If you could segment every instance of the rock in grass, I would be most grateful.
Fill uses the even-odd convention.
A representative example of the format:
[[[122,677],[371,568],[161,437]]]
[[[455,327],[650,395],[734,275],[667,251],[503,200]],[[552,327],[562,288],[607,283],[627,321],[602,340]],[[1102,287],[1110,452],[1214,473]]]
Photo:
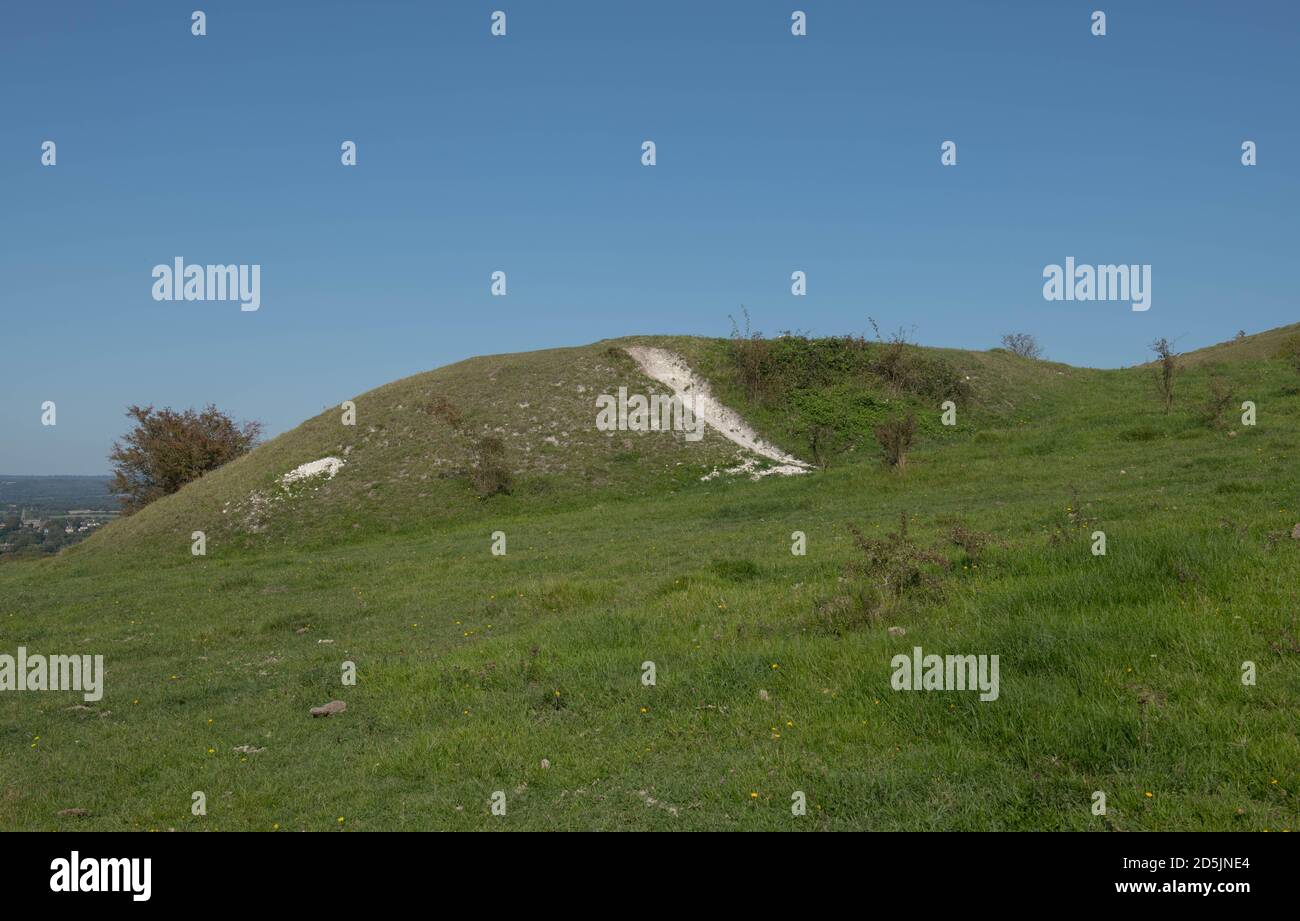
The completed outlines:
[[[892,626],[888,628],[887,632],[890,637],[898,637],[906,635],[906,628],[899,626]]]
[[[1292,530],[1290,535],[1292,539],[1296,540],[1300,540],[1300,523],[1297,523]]]
[[[313,717],[326,717],[346,710],[346,703],[338,700],[333,700],[322,706],[312,708],[310,712]]]

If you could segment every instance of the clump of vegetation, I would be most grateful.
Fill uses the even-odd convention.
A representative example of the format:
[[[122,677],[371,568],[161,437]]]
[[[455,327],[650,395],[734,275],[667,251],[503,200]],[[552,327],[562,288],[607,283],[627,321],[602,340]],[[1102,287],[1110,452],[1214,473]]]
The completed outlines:
[[[993,536],[987,533],[974,530],[963,524],[956,524],[950,531],[948,537],[949,542],[962,550],[965,556],[965,562],[971,565],[977,565],[981,560],[985,551],[994,541]]]
[[[712,562],[711,568],[718,577],[726,581],[739,583],[753,580],[758,578],[762,575],[762,571],[754,561],[747,559],[717,559]]]
[[[764,402],[773,398],[778,390],[775,371],[776,367],[770,342],[764,338],[760,331],[752,331],[747,310],[742,307],[744,327],[742,332],[734,317],[729,317],[732,323],[731,340],[731,355],[748,399],[755,402]]]
[[[942,591],[942,574],[952,566],[940,549],[928,549],[916,544],[910,536],[908,515],[900,513],[899,529],[880,538],[867,537],[854,523],[848,526],[860,555],[846,563],[840,581],[842,588],[838,593],[817,603],[814,612],[814,624],[824,631],[838,635],[858,627],[875,624],[887,614],[895,614],[911,600],[933,598]]]
[[[475,491],[480,499],[499,494],[510,494],[513,487],[513,476],[507,464],[505,444],[501,438],[493,434],[475,435],[461,410],[440,394],[427,405],[426,412],[450,426],[456,434],[469,442],[470,466],[467,474]]]
[[[1070,498],[1064,510],[1064,514],[1056,516],[1048,536],[1048,543],[1054,546],[1069,542],[1082,532],[1091,533],[1098,520],[1086,514],[1076,489],[1072,487]]]
[[[1120,440],[1135,442],[1148,442],[1156,440],[1161,437],[1161,431],[1150,425],[1141,425],[1121,431],[1118,436]]]
[[[624,349],[616,346],[608,346],[605,351],[605,357],[616,367],[621,368],[630,367],[632,364],[632,359]]]
[[[815,424],[810,427],[808,434],[810,453],[814,462],[820,469],[825,470],[829,468],[831,455],[835,447],[837,439],[835,429],[830,426],[821,424]]]
[[[465,427],[465,420],[462,412],[444,396],[438,395],[426,406],[426,411],[431,415],[447,424],[457,432],[462,433]]]
[[[868,537],[854,524],[849,525],[855,547],[860,551],[860,557],[850,562],[846,570],[846,577],[864,580],[878,587],[887,599],[899,602],[906,596],[932,596],[941,587],[940,574],[950,568],[950,562],[944,554],[934,549],[926,549],[915,543],[909,532],[909,518],[906,512],[901,512],[898,530],[879,538]]]
[[[913,443],[916,431],[916,416],[909,412],[906,416],[890,420],[874,429],[874,433],[877,441],[882,448],[885,465],[902,473],[906,464],[907,454]]]
[[[1043,352],[1033,335],[1025,333],[1011,333],[1002,336],[1001,343],[1005,349],[1018,356],[1031,359],[1041,359]]]
[[[497,435],[487,434],[474,439],[471,444],[472,464],[470,470],[470,478],[476,492],[482,499],[497,494],[509,494],[512,490],[512,475],[506,463],[506,454],[504,442]]]
[[[913,374],[913,364],[908,351],[908,342],[905,331],[900,327],[886,340],[881,335],[879,327],[874,318],[868,317],[879,345],[872,363],[872,369],[889,387],[893,393],[911,389]]]
[[[868,317],[877,340],[870,365],[873,373],[895,394],[906,393],[918,396],[942,399],[962,399],[970,396],[970,388],[958,372],[942,359],[928,357],[918,348],[908,341],[906,333],[901,327],[885,340],[874,318]]]
[[[1156,371],[1156,379],[1166,414],[1170,411],[1173,402],[1175,377],[1180,370],[1176,360],[1177,356],[1173,351],[1173,345],[1168,339],[1161,337],[1151,343],[1150,348],[1158,356],[1158,363]]]
[[[861,557],[850,562],[847,573],[877,583],[890,598],[901,599],[906,595],[933,594],[940,586],[940,574],[951,567],[946,556],[937,550],[924,548],[915,543],[910,534],[907,512],[900,512],[899,529],[880,538],[867,537],[856,525],[849,525],[855,547],[861,552]]]
[[[1235,397],[1230,384],[1223,378],[1217,374],[1212,374],[1209,383],[1209,397],[1200,409],[1200,417],[1203,424],[1213,428],[1221,428],[1224,423],[1224,414],[1233,402]]]
[[[843,457],[871,447],[872,431],[892,416],[911,410],[924,420],[923,408],[951,399],[959,402],[972,396],[970,384],[951,362],[909,343],[901,330],[887,343],[856,335],[812,337],[801,331],[785,331],[770,339],[752,332],[744,315],[740,322],[732,317],[732,337],[713,351],[725,397],[743,404],[749,418],[775,435],[789,450],[802,451],[821,469],[827,469]]]
[[[114,442],[109,458],[115,468],[109,491],[121,496],[123,513],[129,515],[162,496],[174,493],[186,484],[248,452],[257,444],[262,432],[261,422],[238,423],[210,403],[202,412],[188,410],[180,412],[167,408],[156,410],[151,406],[130,406],[125,414],[136,423],[120,442]]]
[[[1296,373],[1300,375],[1300,332],[1287,337],[1280,346],[1277,356],[1288,364]]]

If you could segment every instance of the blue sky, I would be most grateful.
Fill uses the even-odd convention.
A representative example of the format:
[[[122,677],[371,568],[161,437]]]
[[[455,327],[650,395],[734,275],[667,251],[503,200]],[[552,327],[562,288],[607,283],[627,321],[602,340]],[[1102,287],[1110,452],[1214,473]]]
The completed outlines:
[[[1154,336],[1171,336],[1185,349],[1300,320],[1295,294],[1300,4],[1289,2],[926,2],[519,0],[436,2],[46,2],[0,7],[0,369],[0,473],[103,473],[127,404],[217,405],[239,418],[260,418],[272,435],[375,385],[474,355],[578,344],[637,332],[724,335],[742,303],[762,331],[868,332],[868,315],[929,345],[988,349],[1008,330],[1034,332],[1051,358],[1095,367],[1139,363]],[[227,302],[154,302],[150,269],[179,255],[194,263],[260,263],[263,307],[250,314]],[[1146,314],[1120,303],[1044,301],[1042,267],[1070,256],[1087,263],[1151,263],[1154,301]],[[791,10],[808,12],[808,37],[790,36]],[[940,166],[939,143],[957,141],[958,166]],[[491,297],[489,275],[508,272],[509,296]],[[508,36],[489,36],[492,10],[507,12]],[[1242,140],[1258,143],[1259,166],[1240,165]],[[808,296],[790,295],[791,271],[808,272]],[[207,12],[207,37],[190,35],[190,12]],[[1089,13],[1107,12],[1107,36],[1090,35]],[[341,166],[339,145],[358,143],[358,166]],[[58,166],[40,165],[42,141],[57,142]],[[640,144],[655,140],[659,164],[642,168]],[[58,425],[40,426],[42,401],[57,402]]]

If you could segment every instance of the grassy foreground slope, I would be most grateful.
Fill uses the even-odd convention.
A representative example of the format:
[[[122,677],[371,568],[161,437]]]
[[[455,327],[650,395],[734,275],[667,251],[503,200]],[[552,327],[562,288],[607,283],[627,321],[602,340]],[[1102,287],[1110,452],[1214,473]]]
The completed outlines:
[[[955,428],[941,427],[933,394],[891,391],[861,372],[872,354],[792,342],[780,347],[792,373],[778,393],[751,400],[718,340],[644,337],[568,350],[474,359],[357,397],[358,426],[345,430],[334,409],[56,559],[0,567],[0,652],[103,653],[108,670],[104,700],[84,705],[78,693],[0,693],[0,828],[187,829],[1157,829],[1295,829],[1300,808],[1300,542],[1288,536],[1300,517],[1300,378],[1281,361],[1247,354],[1216,369],[1238,395],[1220,428],[1196,420],[1214,365],[1198,363],[1179,379],[1173,413],[1162,413],[1149,368],[1097,372],[990,353],[936,352],[967,385]],[[700,479],[734,453],[716,435],[690,446],[675,435],[595,432],[594,393],[652,389],[617,347],[635,342],[675,348],[766,436],[804,458],[812,424],[836,429],[830,468],[802,477]],[[873,539],[894,530],[904,511],[917,544],[943,546],[954,527],[991,536],[975,557],[952,546],[935,590],[864,614],[839,603],[853,587],[851,522]],[[889,659],[917,645],[927,652],[1000,655],[1000,698],[983,704],[973,692],[893,692]],[[501,432],[518,478],[514,495],[477,499],[465,481],[466,444],[426,408],[440,396],[459,406],[474,430]],[[920,414],[919,442],[902,476],[879,465],[869,427],[908,408]],[[299,464],[333,454],[348,461],[334,480],[286,494],[276,479]],[[347,712],[313,721],[308,708],[338,698]],[[190,556],[190,532],[208,531],[208,556]],[[1241,399],[1257,404],[1258,425],[1239,425]],[[340,685],[343,661],[357,663],[357,686]],[[507,534],[507,555],[490,555],[492,531]],[[791,555],[791,532],[807,534],[807,556]],[[1107,533],[1107,555],[1091,554],[1092,531]],[[192,792],[206,793],[207,816],[191,815]],[[807,816],[791,816],[793,792],[807,795]],[[493,792],[505,793],[506,815],[490,813]],[[1245,661],[1256,664],[1257,684],[1241,684]],[[1107,794],[1107,815],[1090,810],[1097,790]],[[656,686],[642,684],[644,662],[654,662]]]

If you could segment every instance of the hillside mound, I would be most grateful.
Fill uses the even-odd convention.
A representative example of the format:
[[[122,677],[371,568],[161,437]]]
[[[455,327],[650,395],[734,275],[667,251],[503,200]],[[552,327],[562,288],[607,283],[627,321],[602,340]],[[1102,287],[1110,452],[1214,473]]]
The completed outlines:
[[[152,546],[169,554],[188,549],[194,531],[203,531],[209,541],[251,547],[269,541],[300,546],[349,542],[373,533],[420,531],[523,507],[540,510],[717,487],[768,472],[790,473],[835,465],[879,462],[874,430],[891,419],[914,416],[922,453],[973,437],[990,451],[1004,435],[1109,397],[1119,379],[1149,370],[1101,371],[1018,357],[1002,349],[973,352],[842,337],[783,335],[775,338],[636,336],[578,347],[474,358],[390,383],[354,398],[354,425],[345,422],[345,406],[331,408],[178,492],[107,528],[74,552],[133,552]],[[706,428],[698,440],[678,429],[637,431],[634,426],[598,427],[598,399],[617,400],[619,394],[665,399],[705,394]],[[1273,352],[1298,324],[1184,355],[1184,362],[1249,360]],[[500,466],[502,488],[483,489],[483,466]],[[958,409],[958,425],[941,425],[941,412],[950,404]]]

